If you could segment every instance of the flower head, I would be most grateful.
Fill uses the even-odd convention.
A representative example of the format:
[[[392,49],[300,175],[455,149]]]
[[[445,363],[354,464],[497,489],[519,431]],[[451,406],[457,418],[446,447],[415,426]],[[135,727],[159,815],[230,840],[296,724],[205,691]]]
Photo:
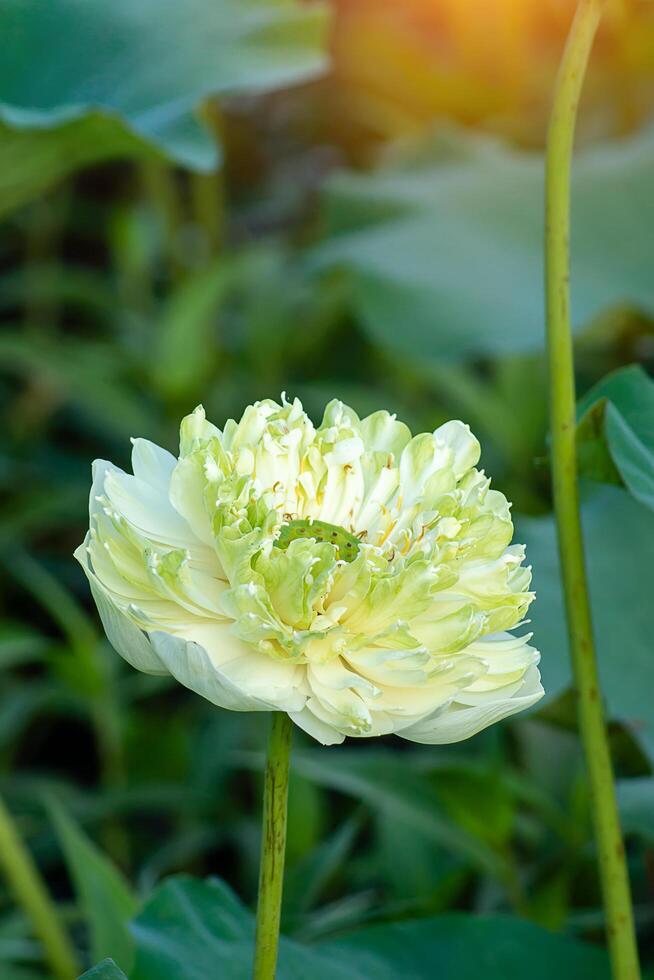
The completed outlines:
[[[508,501],[476,467],[481,448],[467,426],[456,420],[414,438],[405,424],[382,410],[360,420],[353,410],[337,400],[327,406],[321,427],[315,428],[297,399],[290,403],[282,395],[282,405],[268,399],[247,407],[240,421],[229,420],[222,431],[207,421],[201,406],[182,421],[179,458],[143,439],[133,440],[132,476],[104,461],[96,461],[90,501],[90,532],[76,554],[88,577],[109,641],[130,664],[149,673],[171,673],[183,684],[224,708],[235,710],[282,710],[319,741],[330,745],[347,736],[371,736],[394,732],[419,743],[457,742],[538,700],[543,693],[537,668],[538,654],[525,637],[506,632],[521,623],[533,598],[522,546],[510,544],[513,530]]]

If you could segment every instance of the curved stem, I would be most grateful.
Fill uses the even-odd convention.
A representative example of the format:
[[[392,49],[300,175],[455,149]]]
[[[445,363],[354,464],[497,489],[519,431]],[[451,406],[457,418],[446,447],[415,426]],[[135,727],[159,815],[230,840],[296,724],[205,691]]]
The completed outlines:
[[[274,980],[277,960],[286,838],[288,789],[292,727],[292,722],[285,712],[273,712],[264,785],[262,835],[253,980]]]
[[[605,0],[580,0],[563,56],[556,87],[548,137],[546,168],[546,272],[547,334],[550,383],[553,488],[570,645],[578,702],[579,723],[589,778],[613,976],[618,980],[636,980],[640,977],[628,875],[616,801],[613,772],[601,698],[593,636],[581,527],[576,463],[574,366],[570,316],[569,274],[570,176],[576,118],[581,86]]]
[[[0,862],[13,893],[31,921],[35,933],[41,941],[54,976],[63,980],[72,980],[79,972],[75,953],[66,933],[60,923],[57,912],[37,869],[23,842],[8,810],[0,798]]]

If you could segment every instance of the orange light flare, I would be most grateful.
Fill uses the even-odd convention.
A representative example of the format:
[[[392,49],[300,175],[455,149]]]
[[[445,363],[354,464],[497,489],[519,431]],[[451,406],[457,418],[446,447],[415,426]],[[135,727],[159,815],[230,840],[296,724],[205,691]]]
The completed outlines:
[[[577,0],[334,0],[335,14],[332,45],[336,81],[334,115],[346,126],[353,125],[374,137],[389,138],[417,131],[444,117],[499,132],[524,144],[537,145],[543,141],[550,96],[556,68]],[[649,0],[611,0],[598,41],[585,99],[590,132],[623,133],[641,124],[654,107],[654,4]]]

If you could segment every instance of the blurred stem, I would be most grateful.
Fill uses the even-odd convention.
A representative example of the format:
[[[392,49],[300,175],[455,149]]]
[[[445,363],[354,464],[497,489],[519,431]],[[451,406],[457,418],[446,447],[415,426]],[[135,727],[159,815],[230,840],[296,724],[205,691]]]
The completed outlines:
[[[222,250],[224,240],[225,204],[224,169],[224,160],[220,159],[216,172],[207,174],[193,172],[190,177],[191,202],[195,223],[205,234],[210,255],[215,256]],[[207,100],[202,106],[200,112],[202,118],[211,131],[217,145],[217,151],[219,155],[223,152],[223,121],[218,103],[214,100]]]
[[[258,980],[274,980],[278,949],[287,825],[287,808],[292,726],[292,721],[285,712],[273,712],[264,784],[262,836],[253,979]]]
[[[580,0],[559,70],[548,135],[546,169],[546,287],[553,486],[570,646],[578,700],[579,723],[588,771],[613,974],[616,980],[636,980],[640,976],[628,876],[616,801],[613,772],[599,684],[583,549],[576,462],[576,439],[575,388],[569,288],[570,178],[576,117],[581,88],[604,0]]]
[[[178,253],[179,243],[179,234],[184,222],[184,211],[174,169],[163,161],[156,159],[145,159],[141,165],[142,179],[147,198],[153,206],[160,220],[163,233],[165,258],[171,278],[175,279],[181,272]]]
[[[192,173],[190,181],[191,198],[195,223],[205,234],[208,248],[210,255],[214,256],[220,252],[223,242],[223,212],[224,206],[222,186],[222,171],[210,174]]]
[[[17,901],[23,908],[31,922],[35,933],[41,941],[54,976],[63,980],[70,980],[79,974],[75,951],[59,920],[57,910],[42,880],[38,870],[19,833],[12,817],[0,798],[0,862]]]
[[[71,185],[66,185],[57,192],[39,199],[31,206],[28,216],[25,245],[25,269],[32,286],[28,289],[24,313],[25,323],[29,329],[37,328],[41,331],[51,330],[56,325],[58,317],[58,301],[54,292],[54,264],[64,231],[65,221],[70,207]]]

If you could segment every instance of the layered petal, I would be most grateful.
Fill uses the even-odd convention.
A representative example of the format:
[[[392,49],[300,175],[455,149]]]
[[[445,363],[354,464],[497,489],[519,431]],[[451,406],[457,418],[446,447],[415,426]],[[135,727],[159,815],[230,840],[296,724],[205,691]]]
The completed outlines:
[[[535,703],[542,694],[537,668],[538,654],[528,639],[506,633],[523,621],[533,596],[523,547],[512,544],[510,504],[477,466],[480,446],[466,424],[455,420],[416,437],[393,415],[380,410],[362,419],[343,402],[331,401],[316,429],[298,400],[264,400],[248,407],[239,421],[229,420],[222,430],[208,421],[201,406],[181,422],[179,458],[144,439],[133,439],[132,475],[102,460],[94,464],[87,537],[75,554],[85,570],[109,641],[134,668],[152,673],[169,673],[185,686],[227,710],[284,710],[312,736],[325,744],[395,732],[410,740],[438,743],[466,738],[487,725]]]

